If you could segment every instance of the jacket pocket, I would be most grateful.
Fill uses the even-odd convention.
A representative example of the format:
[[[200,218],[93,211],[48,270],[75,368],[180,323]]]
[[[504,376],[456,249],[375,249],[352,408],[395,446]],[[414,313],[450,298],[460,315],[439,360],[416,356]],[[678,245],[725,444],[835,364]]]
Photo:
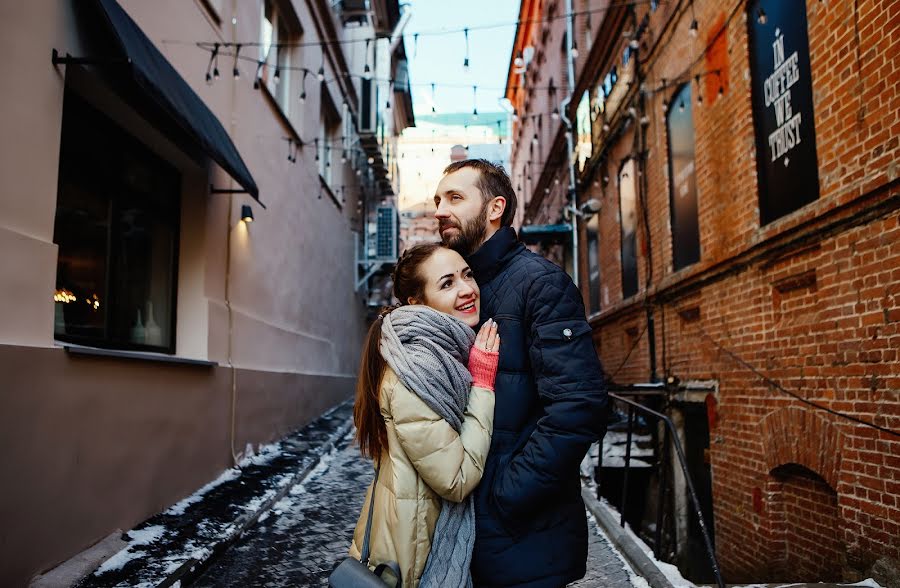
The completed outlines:
[[[588,363],[597,361],[596,354],[589,336],[592,330],[584,319],[569,319],[535,326],[534,330],[536,338],[532,348],[532,360],[536,367],[535,373],[536,381],[542,394],[550,393],[554,395],[567,393],[582,378],[593,371]]]

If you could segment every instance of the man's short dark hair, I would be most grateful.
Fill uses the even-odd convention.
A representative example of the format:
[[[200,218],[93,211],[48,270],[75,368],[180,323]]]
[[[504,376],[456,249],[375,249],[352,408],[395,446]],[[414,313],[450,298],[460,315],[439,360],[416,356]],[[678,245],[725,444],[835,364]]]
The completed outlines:
[[[486,202],[495,197],[503,197],[506,201],[506,206],[500,221],[501,226],[511,226],[515,215],[517,206],[517,198],[509,176],[502,165],[496,164],[484,159],[466,159],[449,164],[444,170],[444,175],[469,167],[479,171],[480,175],[477,185],[482,194],[483,202]]]

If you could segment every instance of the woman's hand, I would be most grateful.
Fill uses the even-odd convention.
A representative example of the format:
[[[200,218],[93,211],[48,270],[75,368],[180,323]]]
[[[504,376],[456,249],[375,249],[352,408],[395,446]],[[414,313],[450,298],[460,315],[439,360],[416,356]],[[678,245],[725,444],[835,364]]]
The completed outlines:
[[[473,385],[493,391],[499,359],[500,338],[497,323],[489,319],[480,328],[473,347],[470,352],[468,368],[473,378]]]
[[[495,353],[499,353],[500,340],[497,323],[492,319],[488,319],[479,330],[474,345],[474,347],[486,352]]]

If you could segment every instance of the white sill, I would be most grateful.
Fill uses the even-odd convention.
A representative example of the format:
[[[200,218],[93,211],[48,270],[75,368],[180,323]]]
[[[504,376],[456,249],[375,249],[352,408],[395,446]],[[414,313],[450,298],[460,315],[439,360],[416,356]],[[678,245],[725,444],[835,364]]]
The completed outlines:
[[[125,359],[201,367],[218,367],[218,362],[180,357],[166,354],[153,352],[109,349],[86,346],[60,341],[55,341],[56,345],[63,348],[67,353],[74,356],[105,357]]]

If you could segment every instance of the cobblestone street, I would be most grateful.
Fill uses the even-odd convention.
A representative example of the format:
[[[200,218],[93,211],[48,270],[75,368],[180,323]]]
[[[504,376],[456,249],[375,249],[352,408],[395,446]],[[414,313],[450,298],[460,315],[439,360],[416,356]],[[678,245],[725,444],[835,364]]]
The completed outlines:
[[[329,573],[340,559],[346,556],[350,538],[362,503],[365,488],[371,481],[373,472],[369,463],[362,459],[353,443],[351,432],[340,441],[331,454],[325,456],[319,465],[302,484],[297,485],[267,513],[263,514],[258,524],[244,535],[240,541],[218,559],[194,585],[204,587],[230,586],[237,587],[326,586]],[[623,563],[606,540],[598,534],[595,524],[590,520],[591,538],[588,571],[586,578],[572,585],[584,588],[632,586]]]

